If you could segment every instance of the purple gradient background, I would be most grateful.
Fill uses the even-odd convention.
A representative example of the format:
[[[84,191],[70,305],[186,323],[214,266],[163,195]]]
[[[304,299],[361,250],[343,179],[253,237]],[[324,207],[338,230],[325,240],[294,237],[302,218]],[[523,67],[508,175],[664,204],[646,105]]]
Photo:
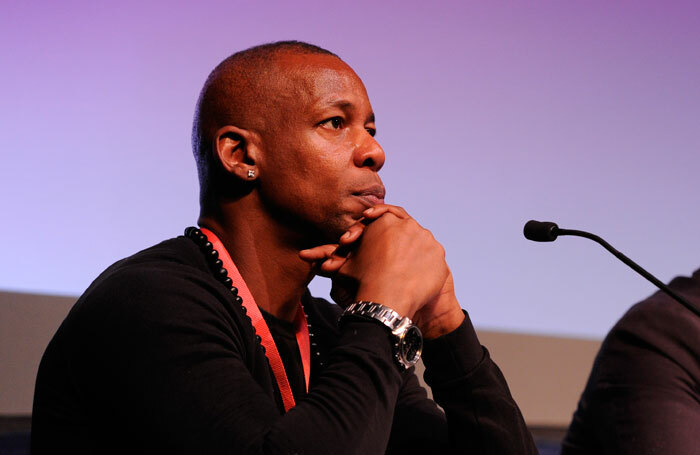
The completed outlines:
[[[696,2],[535,1],[531,2],[292,2],[34,2],[5,0],[0,7],[0,149],[3,153],[0,182],[4,229],[0,267],[0,289],[78,295],[106,265],[167,237],[178,235],[197,220],[197,178],[189,147],[190,124],[196,96],[209,70],[223,57],[248,46],[280,39],[300,39],[326,47],[342,56],[365,80],[378,120],[378,137],[388,155],[382,175],[388,188],[388,202],[403,205],[445,245],[461,301],[480,328],[600,338],[630,304],[653,292],[653,287],[595,245],[583,239],[563,239],[553,244],[535,244],[522,239],[521,227],[529,218],[552,219],[562,226],[596,231],[665,281],[677,274],[688,274],[700,265],[698,169],[700,165],[700,5]],[[316,293],[323,293],[328,284],[313,282]]]

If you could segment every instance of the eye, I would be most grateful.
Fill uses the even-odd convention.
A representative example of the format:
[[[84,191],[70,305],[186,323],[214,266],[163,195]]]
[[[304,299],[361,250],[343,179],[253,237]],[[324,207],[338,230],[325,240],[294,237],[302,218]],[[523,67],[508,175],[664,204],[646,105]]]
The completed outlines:
[[[376,135],[376,129],[374,128],[365,128],[368,133],[373,137]]]
[[[322,124],[319,124],[325,128],[336,130],[339,129],[343,126],[343,119],[340,117],[333,117],[331,118],[326,120],[320,123]]]

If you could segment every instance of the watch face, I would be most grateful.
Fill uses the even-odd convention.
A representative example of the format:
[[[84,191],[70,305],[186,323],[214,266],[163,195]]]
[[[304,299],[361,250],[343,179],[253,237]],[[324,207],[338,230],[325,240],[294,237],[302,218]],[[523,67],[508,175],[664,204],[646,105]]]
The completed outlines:
[[[420,359],[423,343],[422,335],[419,329],[415,326],[409,326],[405,332],[399,345],[401,359],[409,366],[413,365]]]

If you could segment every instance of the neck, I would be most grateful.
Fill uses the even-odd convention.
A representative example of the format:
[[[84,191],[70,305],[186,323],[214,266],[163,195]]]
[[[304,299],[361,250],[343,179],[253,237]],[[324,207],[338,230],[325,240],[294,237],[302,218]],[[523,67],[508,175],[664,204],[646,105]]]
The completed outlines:
[[[230,204],[238,207],[227,207],[216,215],[200,215],[199,224],[209,229],[218,236],[227,250],[260,308],[278,318],[289,321],[294,321],[301,298],[313,276],[311,265],[300,259],[298,255],[299,247],[295,246],[288,231],[253,207],[246,210],[245,198]]]

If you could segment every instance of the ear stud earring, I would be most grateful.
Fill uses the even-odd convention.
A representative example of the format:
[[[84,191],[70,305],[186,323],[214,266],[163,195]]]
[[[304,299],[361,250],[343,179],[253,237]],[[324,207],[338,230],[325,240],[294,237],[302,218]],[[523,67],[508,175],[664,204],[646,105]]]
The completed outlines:
[[[254,178],[255,176],[255,171],[251,169],[249,169],[247,174],[248,178]]]

